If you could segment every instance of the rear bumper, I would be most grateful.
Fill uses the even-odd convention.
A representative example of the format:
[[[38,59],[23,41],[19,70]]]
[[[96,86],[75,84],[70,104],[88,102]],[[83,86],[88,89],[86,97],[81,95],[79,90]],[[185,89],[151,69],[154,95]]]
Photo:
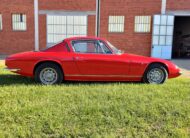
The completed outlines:
[[[179,74],[182,75],[183,74],[180,70]]]
[[[18,72],[22,69],[15,69],[5,68],[5,70],[13,72]]]

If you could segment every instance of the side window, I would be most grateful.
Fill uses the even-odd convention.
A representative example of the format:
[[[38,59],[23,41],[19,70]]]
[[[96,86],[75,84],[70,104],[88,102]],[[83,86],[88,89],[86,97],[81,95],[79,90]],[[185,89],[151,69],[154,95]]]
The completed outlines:
[[[99,44],[103,52],[103,53],[110,54],[112,53],[110,49],[108,48],[104,42],[100,41],[99,40]]]
[[[73,41],[72,44],[74,51],[78,53],[93,53],[102,54],[106,54],[111,53],[111,52],[104,43],[100,41],[90,40],[89,41],[87,40],[80,41],[82,40],[78,41]]]
[[[64,41],[60,43],[59,43],[54,46],[44,50],[44,51],[49,52],[70,52],[70,50],[68,44]]]
[[[97,49],[98,51],[98,46],[96,42],[97,41],[73,41],[72,44],[74,51],[78,53],[97,53],[98,52]]]

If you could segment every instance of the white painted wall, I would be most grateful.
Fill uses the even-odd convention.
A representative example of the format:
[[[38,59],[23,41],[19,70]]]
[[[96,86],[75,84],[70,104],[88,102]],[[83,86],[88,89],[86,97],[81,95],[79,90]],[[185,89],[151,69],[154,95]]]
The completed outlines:
[[[39,51],[39,14],[38,10],[39,12],[38,5],[38,0],[34,0],[34,22],[35,28],[34,26],[35,31],[34,29],[35,33],[35,38],[34,36],[35,40],[35,51]]]
[[[162,0],[161,13],[162,14],[166,14],[166,12],[167,0]]]

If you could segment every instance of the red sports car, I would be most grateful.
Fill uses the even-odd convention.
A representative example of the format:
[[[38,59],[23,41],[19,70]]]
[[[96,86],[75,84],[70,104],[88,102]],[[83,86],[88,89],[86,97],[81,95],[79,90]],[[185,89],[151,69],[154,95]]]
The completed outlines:
[[[104,39],[92,37],[76,37],[72,38],[69,38],[54,46],[45,50],[38,52],[26,52],[13,55],[6,58],[6,63],[7,69],[11,71],[21,75],[35,78],[36,81],[47,85],[56,84],[60,83],[64,80],[79,81],[142,81],[146,83],[161,84],[165,82],[169,78],[174,78],[180,76],[180,69],[176,65],[169,61],[153,58],[146,57],[125,53],[123,53],[106,40]]]

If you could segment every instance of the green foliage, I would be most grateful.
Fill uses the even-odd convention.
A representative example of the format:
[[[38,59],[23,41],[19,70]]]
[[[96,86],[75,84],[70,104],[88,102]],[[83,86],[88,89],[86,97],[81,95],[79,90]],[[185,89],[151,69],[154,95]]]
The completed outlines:
[[[92,83],[66,82],[61,85],[53,86],[44,86],[37,84],[36,85],[32,79],[18,76],[2,70],[3,65],[0,65],[0,137],[84,137],[150,137],[156,138],[157,137],[190,137],[190,79],[180,78],[167,81],[167,83],[163,85],[149,85],[138,83]]]

